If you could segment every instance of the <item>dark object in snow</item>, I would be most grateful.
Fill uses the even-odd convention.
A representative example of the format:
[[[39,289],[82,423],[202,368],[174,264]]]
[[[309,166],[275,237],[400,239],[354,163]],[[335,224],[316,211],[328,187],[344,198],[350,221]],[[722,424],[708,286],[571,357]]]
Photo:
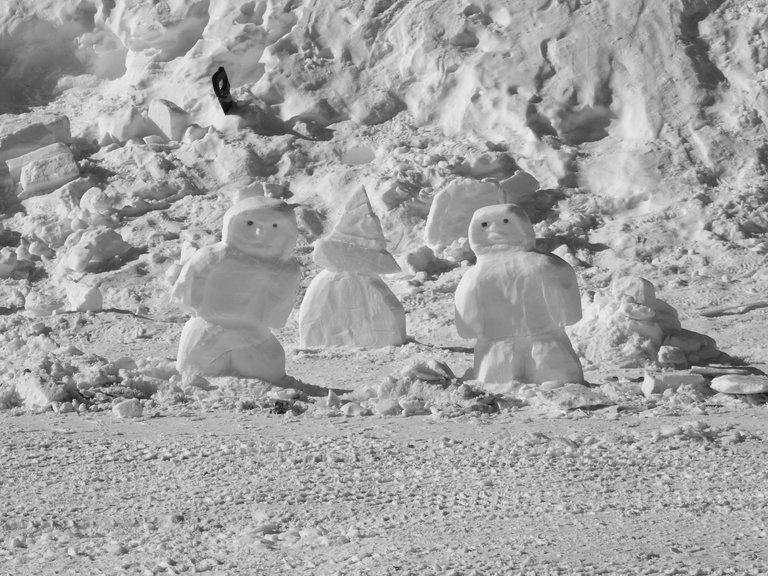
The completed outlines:
[[[281,400],[276,400],[273,407],[270,409],[270,413],[277,414],[281,415],[287,413],[291,407],[291,403],[289,401]]]
[[[224,67],[219,67],[212,77],[213,90],[225,115],[238,116],[243,119],[243,127],[247,127],[259,135],[272,136],[289,134],[303,139],[316,141],[323,140],[330,140],[333,136],[333,131],[314,121],[297,117],[284,121],[270,111],[268,107],[262,101],[242,102],[236,102],[230,92],[230,83]],[[301,133],[295,129],[299,124],[307,134]]]
[[[220,104],[225,115],[226,115],[233,106],[234,102],[230,93],[230,84],[224,67],[219,67],[212,77],[213,90]]]

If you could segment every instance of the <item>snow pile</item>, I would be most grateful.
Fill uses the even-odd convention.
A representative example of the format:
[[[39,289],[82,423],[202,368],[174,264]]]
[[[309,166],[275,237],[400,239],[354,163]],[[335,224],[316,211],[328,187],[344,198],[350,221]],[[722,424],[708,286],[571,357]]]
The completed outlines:
[[[595,294],[592,302],[585,298],[582,321],[568,330],[577,352],[589,362],[595,365],[607,364],[622,367],[641,367],[648,364],[684,368],[694,364],[715,361],[722,357],[712,338],[682,328],[675,309],[655,295],[655,288],[649,281],[638,277],[617,277],[612,283],[608,292]]]

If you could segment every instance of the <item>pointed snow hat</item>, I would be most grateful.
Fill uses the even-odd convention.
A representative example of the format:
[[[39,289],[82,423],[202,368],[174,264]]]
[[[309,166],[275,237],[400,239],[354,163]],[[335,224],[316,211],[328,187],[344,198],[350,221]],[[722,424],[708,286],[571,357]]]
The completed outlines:
[[[360,186],[349,198],[339,219],[330,235],[317,241],[315,245],[313,257],[317,264],[331,271],[343,271],[376,274],[386,274],[400,271],[400,267],[392,256],[386,249],[386,243],[380,222],[373,210],[364,187]]]

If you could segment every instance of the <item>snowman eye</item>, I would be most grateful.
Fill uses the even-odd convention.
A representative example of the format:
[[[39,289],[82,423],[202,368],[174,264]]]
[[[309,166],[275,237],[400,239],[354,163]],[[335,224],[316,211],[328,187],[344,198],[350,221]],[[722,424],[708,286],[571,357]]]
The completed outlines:
[[[255,223],[251,220],[248,220],[247,223],[248,226],[251,226]]]
[[[273,228],[277,228],[278,226],[278,224],[277,223],[273,223]]]
[[[503,220],[504,223],[508,223],[509,221],[510,220],[506,218],[504,219]]]
[[[485,228],[486,226],[487,228],[488,224],[487,222],[483,222],[482,221],[481,226]]]

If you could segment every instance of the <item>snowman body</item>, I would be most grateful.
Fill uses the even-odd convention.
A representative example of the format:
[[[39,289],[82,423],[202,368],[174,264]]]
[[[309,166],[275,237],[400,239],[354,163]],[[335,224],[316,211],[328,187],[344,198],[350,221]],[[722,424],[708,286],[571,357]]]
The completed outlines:
[[[401,305],[387,285],[376,275],[346,271],[323,270],[314,278],[305,295],[299,318],[301,328],[300,347],[322,347],[351,346],[373,348],[402,344],[405,339],[405,316]]]
[[[478,339],[475,346],[475,378],[486,383],[505,383],[513,381],[535,383],[548,381],[581,382],[583,378],[581,364],[563,328],[581,319],[581,305],[576,276],[572,268],[557,256],[535,251],[533,229],[524,211],[515,205],[507,204],[483,208],[475,212],[470,227],[470,245],[477,255],[477,264],[462,277],[455,294],[455,314],[457,330],[461,337]]]

